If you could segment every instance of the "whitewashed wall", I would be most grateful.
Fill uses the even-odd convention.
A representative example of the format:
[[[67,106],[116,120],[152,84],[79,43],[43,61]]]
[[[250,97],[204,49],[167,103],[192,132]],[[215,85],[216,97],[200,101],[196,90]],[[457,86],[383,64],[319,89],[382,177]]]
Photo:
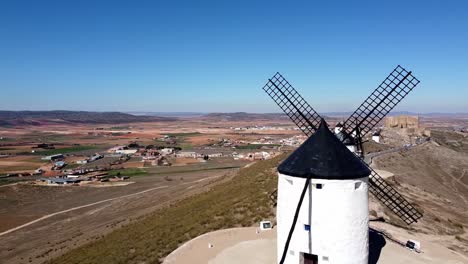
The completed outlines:
[[[368,177],[351,180],[332,180],[312,179],[304,199],[296,226],[289,248],[285,263],[300,263],[301,252],[318,255],[319,263],[368,264]],[[300,195],[305,183],[306,179],[279,174],[277,214],[278,250],[278,261],[280,260]],[[316,184],[323,184],[322,189],[316,189]],[[310,232],[306,231],[304,225],[310,225]]]

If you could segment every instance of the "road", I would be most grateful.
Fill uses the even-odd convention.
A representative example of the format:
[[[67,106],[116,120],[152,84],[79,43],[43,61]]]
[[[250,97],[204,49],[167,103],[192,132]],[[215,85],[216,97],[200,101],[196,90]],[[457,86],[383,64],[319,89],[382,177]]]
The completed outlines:
[[[395,148],[388,149],[383,151],[366,154],[364,160],[366,163],[370,165],[372,162],[373,158],[387,154],[388,154],[401,151],[404,150],[408,150],[415,147],[423,144],[427,142],[428,141],[426,141],[415,144],[412,144],[408,146],[395,147]]]

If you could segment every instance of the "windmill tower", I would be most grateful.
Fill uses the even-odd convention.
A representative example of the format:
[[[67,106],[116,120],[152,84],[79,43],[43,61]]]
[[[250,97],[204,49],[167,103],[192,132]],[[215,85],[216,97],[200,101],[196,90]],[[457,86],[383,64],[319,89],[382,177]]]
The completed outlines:
[[[419,82],[410,72],[398,65],[374,91],[351,115],[333,135],[321,117],[288,82],[281,74],[277,73],[269,80],[263,89],[291,119],[308,138],[295,152],[278,167],[279,175],[277,208],[278,254],[278,263],[367,263],[368,249],[368,191],[408,225],[418,221],[423,215],[370,167],[363,161],[362,138],[374,128]],[[353,148],[349,147],[352,142]]]
[[[301,204],[294,229],[294,234],[289,244],[285,263],[309,263],[306,261],[329,261],[329,263],[368,263],[368,178],[370,171],[364,163],[343,144],[328,128],[323,119],[317,131],[287,158],[279,167],[277,216],[278,234],[277,241],[278,249],[285,249],[290,229],[295,217],[296,204]],[[278,251],[278,259],[282,259],[283,251]]]

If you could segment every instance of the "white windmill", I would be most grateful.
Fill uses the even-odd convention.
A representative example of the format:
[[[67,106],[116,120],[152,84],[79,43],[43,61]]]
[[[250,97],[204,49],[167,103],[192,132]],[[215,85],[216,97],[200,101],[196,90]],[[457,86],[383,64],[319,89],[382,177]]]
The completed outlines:
[[[368,190],[407,224],[415,223],[423,216],[413,206],[371,168],[363,161],[362,137],[374,128],[419,82],[411,73],[398,65],[377,88],[340,127],[334,136],[323,119],[278,72],[267,83],[263,89],[309,138],[278,167],[279,172],[277,206],[278,263],[339,263],[368,264]],[[353,153],[355,151],[362,156]]]
[[[352,263],[367,263],[368,251],[368,178],[370,171],[365,164],[344,145],[328,128],[323,120],[317,131],[308,139],[278,167],[279,174],[278,185],[277,218],[278,229],[277,244],[279,249],[283,249],[286,244],[290,228],[295,216],[296,205],[303,198],[295,226],[293,238],[290,242],[285,263],[307,263],[306,260],[327,261],[334,263],[351,263],[347,260],[352,259]],[[283,251],[278,250],[278,259],[282,258]]]

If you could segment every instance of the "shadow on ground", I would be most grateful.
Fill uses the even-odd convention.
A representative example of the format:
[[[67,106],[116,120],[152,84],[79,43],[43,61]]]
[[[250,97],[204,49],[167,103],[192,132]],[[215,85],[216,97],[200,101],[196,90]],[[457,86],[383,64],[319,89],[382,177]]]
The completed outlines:
[[[370,264],[374,264],[378,263],[382,249],[386,244],[386,241],[383,235],[380,234],[376,231],[372,229],[369,229],[369,254],[368,263]]]

